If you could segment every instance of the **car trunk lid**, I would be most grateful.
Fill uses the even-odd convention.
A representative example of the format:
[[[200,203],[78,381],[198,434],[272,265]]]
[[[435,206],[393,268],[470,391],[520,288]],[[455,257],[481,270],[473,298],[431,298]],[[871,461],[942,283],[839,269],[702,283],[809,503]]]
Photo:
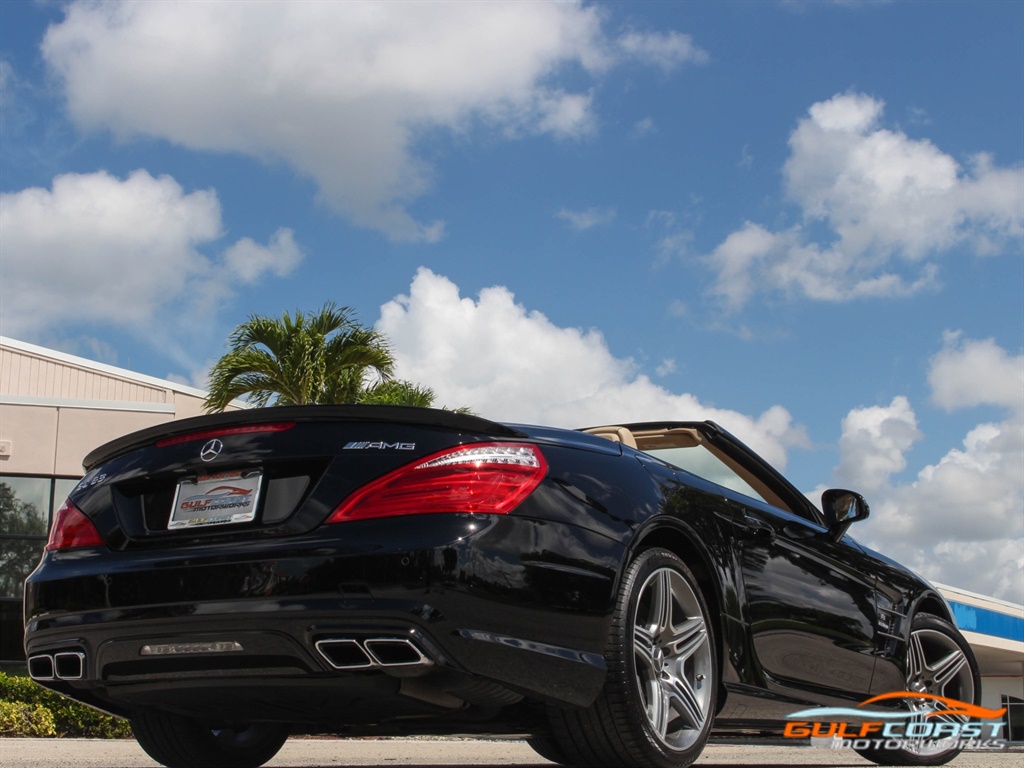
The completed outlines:
[[[126,435],[97,449],[85,458],[89,473],[70,495],[76,505],[92,520],[111,549],[184,546],[207,542],[301,535],[319,526],[344,498],[371,481],[417,459],[453,446],[489,440],[521,440],[526,436],[515,429],[469,415],[431,409],[379,406],[297,406],[240,411],[188,419]]]

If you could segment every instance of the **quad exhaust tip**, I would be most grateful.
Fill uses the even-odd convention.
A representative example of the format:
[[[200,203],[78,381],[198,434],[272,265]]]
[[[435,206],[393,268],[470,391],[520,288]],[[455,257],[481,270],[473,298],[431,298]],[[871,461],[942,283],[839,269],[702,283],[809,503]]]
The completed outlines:
[[[85,653],[78,651],[65,651],[52,654],[37,654],[28,658],[28,669],[30,677],[35,680],[48,681],[56,679],[63,680],[80,680],[84,677]]]
[[[345,670],[423,666],[431,666],[433,662],[417,645],[407,638],[373,638],[360,640],[349,638],[332,638],[315,642],[315,647],[320,654],[334,669]]]

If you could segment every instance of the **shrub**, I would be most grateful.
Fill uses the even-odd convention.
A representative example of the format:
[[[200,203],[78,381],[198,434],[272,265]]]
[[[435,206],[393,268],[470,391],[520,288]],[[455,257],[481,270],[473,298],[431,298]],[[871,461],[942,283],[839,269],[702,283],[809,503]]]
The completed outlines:
[[[0,736],[5,737],[17,736],[24,737],[51,737],[56,735],[54,720],[52,713],[40,704],[31,705],[19,702],[0,701]]]
[[[130,738],[132,734],[128,722],[102,713],[42,687],[26,677],[13,677],[0,672],[0,728],[5,736],[39,736],[43,735],[94,738]],[[36,727],[45,729],[47,722],[49,726],[49,733],[35,732]]]

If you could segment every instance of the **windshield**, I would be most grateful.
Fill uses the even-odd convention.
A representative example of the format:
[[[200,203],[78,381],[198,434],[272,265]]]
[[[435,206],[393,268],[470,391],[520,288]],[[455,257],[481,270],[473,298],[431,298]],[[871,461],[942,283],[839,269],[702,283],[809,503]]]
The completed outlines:
[[[657,429],[632,429],[621,426],[604,426],[592,428],[585,431],[617,442],[621,442],[657,458],[673,466],[750,498],[790,512],[794,511],[757,472],[715,446],[697,429],[689,426],[668,427]]]
[[[689,447],[653,448],[644,451],[667,463],[710,481],[755,499],[768,503],[768,501],[740,476],[702,445]]]

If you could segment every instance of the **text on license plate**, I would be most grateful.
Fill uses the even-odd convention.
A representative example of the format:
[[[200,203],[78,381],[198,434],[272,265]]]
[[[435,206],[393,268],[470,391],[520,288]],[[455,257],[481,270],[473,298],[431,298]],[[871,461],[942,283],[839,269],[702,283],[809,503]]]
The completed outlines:
[[[262,482],[262,471],[252,470],[245,472],[229,472],[200,476],[183,480],[178,484],[167,529],[197,526],[226,525],[254,520]]]

